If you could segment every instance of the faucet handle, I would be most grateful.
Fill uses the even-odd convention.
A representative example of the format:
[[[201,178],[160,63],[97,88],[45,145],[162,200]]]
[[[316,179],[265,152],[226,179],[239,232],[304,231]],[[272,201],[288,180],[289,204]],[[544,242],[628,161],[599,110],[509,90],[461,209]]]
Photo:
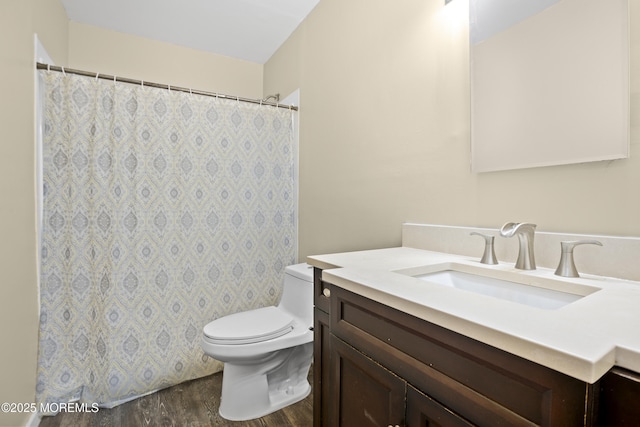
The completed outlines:
[[[477,235],[483,237],[485,240],[485,247],[483,255],[480,261],[481,263],[486,264],[493,265],[498,264],[497,258],[494,251],[494,236],[492,235],[483,234],[478,232],[471,232],[470,235]]]
[[[602,246],[602,243],[596,240],[580,240],[576,241],[561,241],[561,256],[559,264],[555,272],[555,275],[566,277],[580,277],[574,262],[573,251],[575,246],[585,244],[592,244]]]

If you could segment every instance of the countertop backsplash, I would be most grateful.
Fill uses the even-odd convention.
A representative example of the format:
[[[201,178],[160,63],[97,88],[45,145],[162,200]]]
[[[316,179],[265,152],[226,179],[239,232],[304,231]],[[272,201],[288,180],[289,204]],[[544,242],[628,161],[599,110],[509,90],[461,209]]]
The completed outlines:
[[[585,240],[599,240],[604,246],[582,245],[574,249],[574,261],[580,274],[589,274],[636,281],[640,281],[640,238],[613,236],[578,234],[563,234],[536,230],[534,244],[536,263],[538,267],[555,269],[559,263],[561,252],[560,241]],[[402,246],[407,247],[481,258],[484,248],[484,241],[480,237],[469,235],[473,231],[495,236],[494,243],[495,253],[500,263],[515,263],[518,253],[518,237],[507,238],[500,236],[500,229],[408,223],[403,223],[402,228]]]

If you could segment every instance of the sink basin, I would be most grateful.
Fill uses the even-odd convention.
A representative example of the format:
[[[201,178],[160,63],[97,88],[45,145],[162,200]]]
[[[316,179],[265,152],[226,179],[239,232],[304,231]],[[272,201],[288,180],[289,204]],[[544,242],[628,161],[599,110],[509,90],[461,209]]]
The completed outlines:
[[[451,265],[442,269],[426,273],[408,274],[413,277],[431,283],[497,298],[533,307],[551,310],[560,308],[578,300],[598,290],[597,288],[569,282],[524,275],[512,272],[501,271],[476,273],[476,271],[459,271],[462,270],[475,270],[471,267],[465,265],[458,269]],[[490,277],[491,272],[502,277]]]

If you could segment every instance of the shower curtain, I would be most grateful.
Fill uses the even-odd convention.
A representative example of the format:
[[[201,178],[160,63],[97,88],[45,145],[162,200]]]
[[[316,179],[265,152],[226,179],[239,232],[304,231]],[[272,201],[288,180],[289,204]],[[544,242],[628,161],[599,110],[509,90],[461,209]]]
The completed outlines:
[[[274,304],[279,296],[285,266],[296,261],[296,212],[292,110],[44,70],[40,71],[44,86],[43,175],[44,183],[40,307],[39,359],[36,396],[39,404],[76,400],[108,407],[155,390],[221,370],[222,364],[205,356],[200,347],[202,326],[214,319],[238,311]]]

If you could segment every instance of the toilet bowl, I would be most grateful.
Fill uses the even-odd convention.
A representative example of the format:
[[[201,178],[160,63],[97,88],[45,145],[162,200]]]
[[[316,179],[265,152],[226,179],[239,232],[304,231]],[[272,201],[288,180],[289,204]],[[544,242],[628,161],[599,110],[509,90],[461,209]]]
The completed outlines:
[[[224,363],[222,391],[219,413],[223,418],[234,421],[243,421],[261,417],[305,398],[312,391],[307,378],[313,355],[313,268],[305,263],[285,267],[283,293],[277,306],[270,306],[229,315],[212,321],[203,328],[202,347],[206,355]]]

